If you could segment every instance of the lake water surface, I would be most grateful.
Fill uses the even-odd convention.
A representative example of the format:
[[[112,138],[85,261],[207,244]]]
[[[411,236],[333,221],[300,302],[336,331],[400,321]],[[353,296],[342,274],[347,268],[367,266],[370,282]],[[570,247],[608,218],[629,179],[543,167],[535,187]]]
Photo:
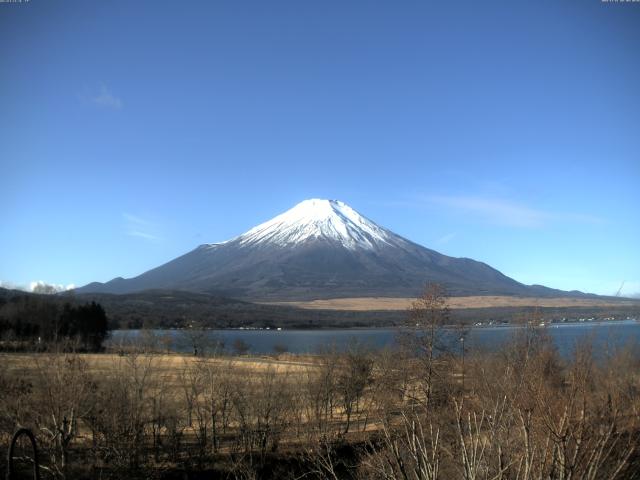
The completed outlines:
[[[198,344],[200,350],[210,348],[218,342],[222,342],[229,351],[238,338],[249,345],[251,354],[271,354],[278,345],[293,353],[314,353],[328,347],[334,347],[342,351],[355,341],[374,349],[392,347],[397,340],[399,330],[395,328],[373,329],[276,330],[208,330],[200,331],[176,330],[155,330],[151,331],[155,339],[175,352],[192,353],[194,341]],[[640,322],[633,320],[619,321],[550,324],[543,328],[553,340],[563,356],[571,355],[576,345],[587,340],[592,342],[596,350],[604,353],[626,345],[640,346]],[[510,326],[485,326],[472,328],[466,331],[464,343],[466,352],[482,349],[496,350],[511,339],[520,327]],[[115,330],[108,342],[111,346],[142,340],[146,334],[141,330]],[[457,330],[448,330],[446,334],[450,343],[459,349],[463,343],[458,340],[461,335]]]

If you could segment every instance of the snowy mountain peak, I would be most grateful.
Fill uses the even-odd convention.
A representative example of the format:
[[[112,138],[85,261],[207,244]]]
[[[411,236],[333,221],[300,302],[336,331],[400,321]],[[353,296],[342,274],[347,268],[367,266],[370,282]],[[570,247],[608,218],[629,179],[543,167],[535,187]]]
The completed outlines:
[[[289,210],[264,223],[257,226],[232,241],[238,241],[242,245],[258,246],[262,244],[268,244],[280,246],[288,246],[315,240],[321,240],[337,242],[351,250],[359,248],[372,249],[385,244],[397,244],[400,238],[366,218],[344,203],[336,200],[314,199],[308,199],[298,204]]]
[[[452,295],[509,295],[532,296],[558,296],[556,291],[524,286],[485,264],[464,258],[460,259],[449,257],[406,240],[366,218],[344,203],[333,200],[310,199],[300,203],[289,210],[235,238],[222,243],[202,245],[185,254],[134,278],[113,280],[104,284],[94,283],[81,288],[80,292],[129,293],[153,289],[212,293],[245,299],[283,301],[354,297],[414,297],[428,280],[445,284]]]

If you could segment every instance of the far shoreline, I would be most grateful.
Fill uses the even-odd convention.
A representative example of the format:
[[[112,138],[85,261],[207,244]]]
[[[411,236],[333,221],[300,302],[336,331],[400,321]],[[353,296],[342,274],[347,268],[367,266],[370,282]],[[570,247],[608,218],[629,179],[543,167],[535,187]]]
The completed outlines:
[[[333,326],[324,327],[320,326],[314,326],[307,328],[296,327],[290,328],[285,327],[277,328],[270,328],[232,327],[228,328],[216,327],[201,327],[195,328],[185,327],[163,328],[120,328],[109,331],[112,332],[118,331],[121,332],[133,331],[137,332],[148,331],[160,331],[164,332],[171,331],[213,331],[236,332],[295,332],[318,331],[343,331],[374,330],[378,331],[387,330],[411,330],[413,327],[405,325],[393,325],[389,326],[347,326],[343,327]],[[640,323],[640,318],[634,318],[614,319],[570,320],[555,322],[554,321],[546,322],[542,325],[531,322],[520,323],[514,322],[499,322],[475,324],[445,324],[437,328],[449,330],[464,329],[462,330],[497,328],[522,328],[528,326],[535,328],[545,328],[563,326],[595,325],[597,326],[633,323]]]

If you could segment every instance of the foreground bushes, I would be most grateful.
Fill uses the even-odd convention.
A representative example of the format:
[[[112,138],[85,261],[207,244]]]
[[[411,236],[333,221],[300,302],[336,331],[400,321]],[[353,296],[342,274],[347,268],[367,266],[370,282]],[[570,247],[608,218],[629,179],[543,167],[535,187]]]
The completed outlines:
[[[17,426],[29,426],[36,434],[44,455],[43,472],[50,478],[169,478],[181,470],[208,472],[209,478],[288,478],[471,479],[586,479],[631,478],[638,473],[640,441],[640,361],[632,349],[605,355],[581,345],[571,360],[562,360],[541,329],[523,329],[507,348],[495,353],[467,352],[464,367],[457,355],[408,355],[416,349],[371,353],[355,346],[343,354],[330,352],[310,358],[289,357],[288,361],[250,363],[244,359],[215,356],[205,358],[129,353],[114,355],[44,354],[25,356],[17,364],[6,357],[0,375],[0,433],[3,447]]]

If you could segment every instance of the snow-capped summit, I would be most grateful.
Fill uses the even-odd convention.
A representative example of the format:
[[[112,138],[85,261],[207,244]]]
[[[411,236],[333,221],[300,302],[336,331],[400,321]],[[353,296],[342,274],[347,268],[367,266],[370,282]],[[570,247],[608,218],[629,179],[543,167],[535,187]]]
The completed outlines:
[[[415,297],[428,280],[444,284],[452,295],[530,295],[536,288],[523,285],[485,264],[470,259],[449,257],[414,243],[376,224],[342,202],[334,200],[310,199],[226,242],[203,245],[165,264],[129,279],[115,279],[106,283],[93,283],[82,288],[80,292],[128,293],[151,289],[180,290],[212,293],[252,300],[281,300],[380,296]],[[537,289],[534,296],[550,292]]]
[[[324,240],[338,242],[346,248],[351,249],[361,248],[372,249],[378,246],[394,244],[399,237],[369,220],[341,201],[320,199],[309,199],[298,204],[289,210],[255,227],[235,239],[242,245],[251,245],[268,244],[282,246],[300,244],[311,240]]]

